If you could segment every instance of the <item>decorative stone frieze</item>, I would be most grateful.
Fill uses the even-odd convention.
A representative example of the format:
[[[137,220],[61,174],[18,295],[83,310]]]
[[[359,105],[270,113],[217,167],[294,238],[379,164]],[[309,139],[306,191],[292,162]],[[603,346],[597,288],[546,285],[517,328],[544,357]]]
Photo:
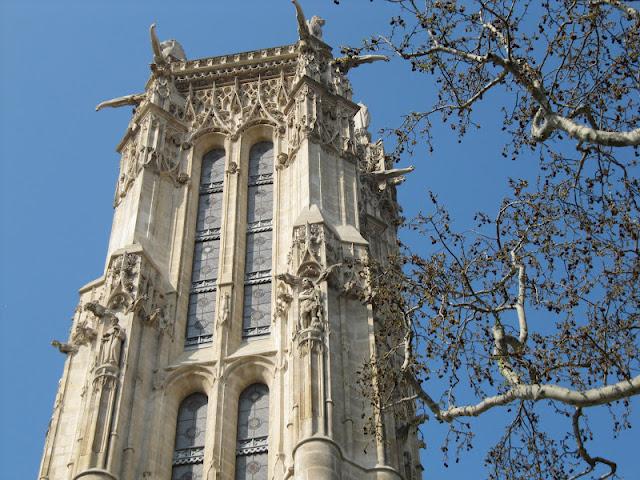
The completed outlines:
[[[195,137],[204,133],[212,131],[218,131],[235,138],[247,127],[262,122],[266,122],[275,126],[279,131],[284,131],[285,121],[284,110],[289,101],[292,80],[281,71],[279,77],[263,80],[261,76],[255,82],[241,82],[237,76],[231,85],[219,86],[214,82],[209,89],[190,90],[186,102],[186,121],[190,124],[191,137]]]

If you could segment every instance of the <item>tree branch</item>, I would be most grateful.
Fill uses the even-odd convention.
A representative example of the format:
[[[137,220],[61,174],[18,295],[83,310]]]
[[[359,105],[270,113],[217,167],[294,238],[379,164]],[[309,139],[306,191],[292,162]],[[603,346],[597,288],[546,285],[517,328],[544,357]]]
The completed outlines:
[[[416,389],[416,393],[425,403],[438,419],[449,422],[459,417],[477,416],[493,408],[506,405],[516,400],[529,400],[534,401],[545,400],[552,400],[577,407],[588,407],[606,404],[640,393],[640,374],[629,381],[625,380],[615,384],[583,391],[572,390],[558,385],[535,384],[531,385],[519,385],[515,386],[505,393],[484,399],[479,404],[459,407],[452,407],[443,411],[437,404],[422,388],[416,378],[409,379]]]
[[[575,480],[593,471],[598,463],[602,463],[608,465],[611,471],[600,477],[600,480],[604,480],[614,475],[617,469],[617,464],[609,460],[602,457],[591,457],[586,450],[583,443],[581,432],[579,424],[579,419],[582,414],[582,408],[578,406],[572,418],[572,422],[574,437],[575,437],[578,449],[578,455],[590,466],[587,469],[575,476],[571,477],[571,480]]]
[[[634,8],[619,0],[601,0],[592,2],[593,5],[609,5],[623,12],[631,19],[640,20],[640,12]]]
[[[531,135],[534,140],[538,142],[544,142],[555,130],[561,130],[567,133],[571,137],[581,142],[606,146],[620,147],[629,146],[636,146],[640,145],[640,128],[625,132],[619,132],[599,130],[585,125],[578,124],[573,120],[555,113],[546,111],[543,107],[536,112],[531,127]]]

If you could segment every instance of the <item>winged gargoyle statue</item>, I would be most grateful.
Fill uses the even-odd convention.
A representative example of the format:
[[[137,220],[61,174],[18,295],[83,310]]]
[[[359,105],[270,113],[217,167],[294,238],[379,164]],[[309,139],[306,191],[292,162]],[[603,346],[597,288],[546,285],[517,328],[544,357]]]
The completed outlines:
[[[153,60],[152,69],[155,73],[159,69],[166,70],[166,67],[173,61],[186,61],[186,56],[180,43],[173,39],[160,42],[156,33],[156,27],[155,23],[151,25],[149,30],[153,55]],[[138,105],[144,101],[146,97],[146,92],[123,96],[101,102],[96,107],[96,111],[109,107],[114,108],[130,105]]]
[[[307,20],[301,7],[297,0],[291,0],[296,9],[296,15],[298,23],[298,32],[301,40],[305,41],[312,37],[322,40],[322,28],[325,24],[325,20],[318,16],[314,16],[309,20]]]
[[[389,58],[385,55],[349,55],[334,59],[332,63],[336,70],[345,75],[347,74],[350,69],[355,68],[361,65],[378,61],[383,61],[388,62]]]

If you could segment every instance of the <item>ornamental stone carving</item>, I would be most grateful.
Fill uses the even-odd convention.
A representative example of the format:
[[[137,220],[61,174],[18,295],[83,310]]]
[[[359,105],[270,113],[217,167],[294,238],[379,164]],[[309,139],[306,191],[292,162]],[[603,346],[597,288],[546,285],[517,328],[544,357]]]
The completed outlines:
[[[245,128],[257,123],[266,122],[277,127],[279,131],[284,131],[285,123],[284,110],[289,101],[290,95],[291,79],[286,77],[281,70],[279,77],[263,80],[259,77],[257,82],[240,83],[239,77],[235,77],[233,84],[218,86],[215,81],[209,89],[191,90],[186,101],[186,120],[190,125],[192,138],[209,131],[220,131],[235,139]]]
[[[292,158],[299,148],[303,140],[309,139],[332,152],[342,156],[355,155],[356,151],[353,130],[353,116],[358,110],[357,106],[348,100],[338,96],[328,94],[322,86],[313,84],[307,81],[302,81],[293,94],[294,99],[289,105],[287,112],[287,124],[288,156]]]
[[[117,317],[113,316],[109,327],[101,337],[101,346],[99,366],[108,365],[119,367],[122,347],[125,337],[124,331],[120,325]]]
[[[278,317],[283,318],[287,315],[291,303],[293,299],[293,297],[290,292],[290,289],[284,281],[278,281],[276,288],[276,306],[273,318],[274,322]]]
[[[339,288],[342,294],[348,297],[364,301],[367,299],[368,287],[368,276],[366,266],[366,258],[355,257],[348,257],[343,260],[339,274]],[[363,251],[363,257],[365,252]]]
[[[321,293],[317,285],[316,286],[310,278],[303,278],[300,291],[298,295],[299,307],[299,318],[298,329],[303,330],[311,328],[319,330],[323,329],[323,310],[322,306]]]

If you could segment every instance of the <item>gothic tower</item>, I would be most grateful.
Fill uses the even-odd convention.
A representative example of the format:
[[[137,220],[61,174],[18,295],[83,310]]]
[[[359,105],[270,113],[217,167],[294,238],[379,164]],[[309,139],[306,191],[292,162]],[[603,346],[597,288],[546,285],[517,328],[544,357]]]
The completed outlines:
[[[153,64],[144,92],[104,102],[97,108],[135,105],[133,116],[117,150],[122,155],[114,202],[114,216],[104,275],[80,289],[80,299],[68,342],[53,342],[67,356],[41,463],[39,480],[384,479],[416,479],[420,477],[416,433],[402,425],[396,412],[379,414],[377,435],[364,435],[364,418],[372,415],[370,404],[356,386],[357,373],[364,361],[375,355],[376,312],[367,300],[367,261],[384,259],[395,250],[399,214],[394,191],[406,170],[392,169],[380,142],[370,142],[367,107],[352,103],[347,70],[384,57],[372,56],[334,58],[330,47],[322,41],[322,18],[306,19],[295,1],[300,41],[292,45],[187,61],[181,45],[173,40],[159,42],[152,25]]]

